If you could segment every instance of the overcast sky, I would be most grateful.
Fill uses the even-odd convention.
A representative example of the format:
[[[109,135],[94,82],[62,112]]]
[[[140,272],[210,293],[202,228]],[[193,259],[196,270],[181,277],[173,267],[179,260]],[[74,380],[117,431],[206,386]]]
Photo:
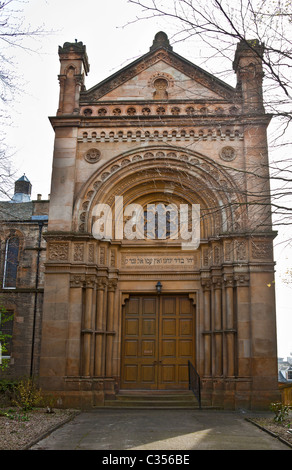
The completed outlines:
[[[8,106],[14,125],[8,130],[7,142],[15,152],[14,163],[17,170],[16,177],[26,174],[32,184],[32,197],[35,198],[40,193],[45,200],[50,192],[50,182],[53,152],[54,136],[48,117],[55,115],[58,107],[59,87],[58,79],[59,69],[58,46],[67,42],[82,41],[86,46],[90,64],[90,72],[86,80],[86,89],[91,87],[140,56],[148,52],[156,33],[163,29],[171,38],[177,27],[169,20],[154,18],[152,20],[133,22],[142,10],[124,0],[30,0],[24,7],[24,20],[32,25],[44,25],[44,29],[55,31],[26,44],[37,52],[28,52],[22,49],[9,51],[9,55],[14,54],[16,71],[19,76],[22,92],[15,103]],[[292,349],[292,317],[291,313],[292,295],[292,287],[287,287],[280,281],[286,267],[290,267],[291,250],[278,243],[275,250],[276,258],[279,264],[276,282],[277,291],[278,355],[287,357]],[[204,58],[209,55],[206,47],[194,40],[173,44],[174,51],[218,76],[220,64],[214,62],[214,70],[210,70],[210,63],[206,64]],[[235,85],[235,76],[231,73],[228,78],[230,85]],[[285,238],[287,234],[282,229],[278,241]]]

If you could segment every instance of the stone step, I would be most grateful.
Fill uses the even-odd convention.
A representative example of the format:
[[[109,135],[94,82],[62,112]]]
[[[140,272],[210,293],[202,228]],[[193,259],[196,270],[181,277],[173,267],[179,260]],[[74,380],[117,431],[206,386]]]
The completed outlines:
[[[189,392],[172,392],[168,393],[162,392],[151,392],[147,391],[135,392],[128,391],[126,392],[122,391],[115,397],[117,399],[105,400],[104,407],[123,408],[158,408],[162,409],[173,408],[199,408],[199,405],[193,393]]]

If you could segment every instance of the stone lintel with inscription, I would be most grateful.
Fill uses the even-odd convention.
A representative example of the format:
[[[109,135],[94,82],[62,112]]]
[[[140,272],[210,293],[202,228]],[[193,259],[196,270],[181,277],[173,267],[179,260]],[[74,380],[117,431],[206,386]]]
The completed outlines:
[[[166,270],[172,271],[173,269],[185,271],[191,271],[199,267],[199,255],[192,253],[162,254],[137,254],[122,254],[121,261],[121,269],[133,269],[137,270],[141,269],[158,270]]]

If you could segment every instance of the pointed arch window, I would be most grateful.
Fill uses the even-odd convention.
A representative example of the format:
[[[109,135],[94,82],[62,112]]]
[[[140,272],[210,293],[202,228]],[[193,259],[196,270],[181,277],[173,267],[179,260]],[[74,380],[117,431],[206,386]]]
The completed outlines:
[[[3,288],[16,288],[17,274],[18,263],[19,249],[19,238],[16,236],[12,236],[7,239],[6,243],[5,252],[4,269],[3,284]]]

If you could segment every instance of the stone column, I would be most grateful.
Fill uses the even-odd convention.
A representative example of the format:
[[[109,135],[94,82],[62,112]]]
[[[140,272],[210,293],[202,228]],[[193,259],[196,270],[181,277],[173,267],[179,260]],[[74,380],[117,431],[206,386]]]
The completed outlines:
[[[223,373],[223,352],[222,329],[222,282],[221,278],[213,278],[214,292],[214,312],[213,310],[214,318],[214,355],[213,359],[214,367],[214,371],[216,376],[221,376]]]
[[[78,376],[81,374],[80,367],[80,347],[81,349],[80,340],[81,342],[80,333],[82,327],[81,323],[83,317],[83,313],[82,309],[83,305],[82,298],[83,288],[85,281],[85,276],[81,275],[72,275],[70,281],[70,294],[69,313],[68,336],[67,350],[66,367],[66,376]]]
[[[235,376],[235,337],[234,310],[233,301],[234,303],[233,294],[233,289],[234,283],[233,276],[226,276],[225,281],[225,288],[226,310],[225,324],[226,340],[226,348],[227,352],[226,356],[226,376]]]
[[[244,273],[236,273],[234,277],[235,281],[236,289],[237,317],[237,344],[238,354],[237,352],[238,369],[237,374],[241,377],[251,377],[251,321],[250,314],[251,316],[250,308],[249,275]]]
[[[104,332],[103,328],[104,318],[104,294],[106,283],[106,278],[99,278],[97,281],[97,304],[96,308],[95,329],[95,342],[94,365],[94,376],[103,376],[103,369],[104,371],[103,363],[103,359],[104,355],[103,350],[103,344]]]
[[[211,345],[212,341],[211,326],[211,279],[202,279],[203,292],[204,304],[204,323],[203,327],[204,337],[204,376],[211,376],[212,374],[211,349],[212,351]]]
[[[82,375],[87,376],[87,377],[91,375],[91,350],[93,330],[93,317],[92,319],[93,302],[94,278],[90,277],[86,278],[85,285],[85,297],[84,316],[82,333],[83,335],[82,361]]]
[[[114,321],[115,295],[115,291],[117,284],[117,280],[110,280],[108,286],[108,305],[107,316],[106,349],[106,376],[110,378],[113,374],[113,334],[114,336],[113,327]]]

